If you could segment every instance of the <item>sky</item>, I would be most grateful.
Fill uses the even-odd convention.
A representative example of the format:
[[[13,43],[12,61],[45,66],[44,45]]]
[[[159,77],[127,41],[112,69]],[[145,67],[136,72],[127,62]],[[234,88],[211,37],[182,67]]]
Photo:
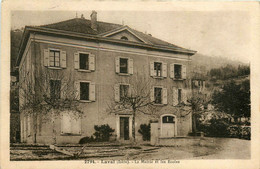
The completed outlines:
[[[250,42],[252,38],[250,32],[250,26],[251,22],[249,13],[242,11],[172,11],[111,11],[97,10],[98,21],[102,21],[107,22],[127,25],[137,30],[150,34],[155,37],[166,41],[185,48],[197,51],[198,53],[214,57],[218,56],[240,61],[245,63],[249,63],[250,59],[248,52],[250,49]],[[26,25],[41,25],[53,23],[74,18],[77,16],[79,17],[83,14],[86,19],[90,19],[91,11],[13,11],[11,17],[11,28],[14,29],[20,28]]]

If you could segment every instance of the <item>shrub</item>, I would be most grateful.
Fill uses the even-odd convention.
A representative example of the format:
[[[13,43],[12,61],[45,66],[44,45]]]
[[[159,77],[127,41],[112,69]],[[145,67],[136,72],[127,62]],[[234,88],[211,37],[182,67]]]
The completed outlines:
[[[240,138],[250,140],[251,138],[251,130],[250,126],[239,126],[235,125],[233,126],[232,126],[228,128],[230,138],[231,137]]]
[[[95,140],[93,137],[93,136],[89,137],[84,137],[80,139],[79,144],[84,144],[92,142],[96,141]]]
[[[241,127],[241,131],[240,129],[241,133],[241,136],[240,137],[244,139],[250,140],[251,138],[251,127],[247,126]]]
[[[230,124],[224,119],[216,119],[214,118],[209,121],[211,123],[205,126],[204,127],[204,131],[203,131],[206,135],[207,136],[225,137],[227,137],[229,135],[228,130],[228,128]]]
[[[138,131],[141,135],[142,133],[142,137],[144,141],[149,141],[150,139],[150,127],[151,129],[150,124],[146,125],[148,124],[142,124],[141,123],[140,128]]]
[[[95,136],[95,140],[99,142],[102,141],[109,141],[110,136],[112,136],[113,131],[114,133],[114,129],[112,129],[108,124],[104,125],[100,125],[102,126],[95,125],[94,128],[96,130],[94,134],[93,135]]]

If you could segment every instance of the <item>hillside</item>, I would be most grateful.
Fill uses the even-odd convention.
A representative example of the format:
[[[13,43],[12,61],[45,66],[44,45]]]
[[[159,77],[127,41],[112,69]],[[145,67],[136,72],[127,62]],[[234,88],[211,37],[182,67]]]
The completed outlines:
[[[238,61],[234,61],[227,58],[221,57],[215,57],[203,55],[199,53],[197,53],[191,57],[192,59],[192,67],[193,77],[198,78],[200,78],[206,76],[208,72],[212,69],[217,68],[224,67],[227,65],[231,65],[235,67],[236,67],[240,65],[244,65],[246,64]]]

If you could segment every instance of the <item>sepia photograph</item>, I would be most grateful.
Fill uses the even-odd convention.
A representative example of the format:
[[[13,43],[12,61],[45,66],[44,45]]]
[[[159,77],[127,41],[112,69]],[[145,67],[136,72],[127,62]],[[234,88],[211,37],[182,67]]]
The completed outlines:
[[[177,165],[185,160],[252,160],[252,150],[253,126],[251,109],[252,101],[252,56],[249,51],[252,51],[252,14],[247,10],[114,10],[103,10],[99,8],[78,9],[58,10],[11,10],[9,35],[10,41],[9,72],[10,76],[9,89],[9,148],[9,162],[22,161],[81,161],[86,164],[166,164]]]

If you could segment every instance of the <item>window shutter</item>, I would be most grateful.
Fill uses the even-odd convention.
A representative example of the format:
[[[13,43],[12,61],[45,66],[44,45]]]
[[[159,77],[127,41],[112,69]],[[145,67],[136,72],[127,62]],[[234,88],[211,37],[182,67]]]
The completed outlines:
[[[186,105],[187,103],[187,90],[186,89],[182,89],[182,94],[181,92],[182,96],[182,103],[183,101]]]
[[[129,61],[128,65],[129,71],[128,70],[129,74],[133,74],[133,59],[129,59]]]
[[[162,63],[162,75],[163,77],[167,77],[167,63]]]
[[[154,74],[154,62],[150,62],[150,76],[152,76],[153,78]]]
[[[49,50],[48,49],[44,49],[44,66],[49,66]]]
[[[26,131],[27,133],[27,118],[25,115],[23,118],[23,137],[26,138],[27,136]]]
[[[152,87],[150,93],[151,102],[154,102],[155,101],[154,94],[154,87]]]
[[[186,79],[186,65],[182,65],[182,79]]]
[[[95,55],[94,54],[90,54],[89,57],[89,69],[93,71],[95,70]]]
[[[74,54],[74,67],[75,69],[79,69],[79,53],[77,52],[75,53]]]
[[[170,78],[174,78],[174,63],[173,63],[171,64],[170,65]]]
[[[118,102],[120,101],[120,88],[119,84],[115,84],[114,88],[115,96],[115,101]]]
[[[90,82],[90,84],[89,88],[90,92],[89,97],[90,101],[95,101],[95,83],[94,82]]]
[[[66,61],[67,63],[66,58],[66,51],[61,51],[61,66],[62,68],[66,68]]]
[[[74,84],[75,92],[75,98],[76,100],[80,100],[80,82],[76,81]]]
[[[73,116],[71,120],[71,126],[72,128],[71,131],[72,129],[71,133],[74,134],[81,134],[81,118],[76,115],[73,114]],[[74,113],[76,113],[75,111]]]
[[[163,88],[162,91],[163,89],[162,93],[163,91],[163,96],[162,100],[163,102],[161,103],[166,104],[167,104],[167,88]]]
[[[27,135],[30,136],[31,134],[31,119],[30,115],[27,116],[28,122],[27,120],[28,124],[28,130]]]
[[[62,116],[61,130],[61,134],[64,134],[71,133],[71,126],[72,128],[71,123],[71,119],[70,115],[67,111],[63,113]]]
[[[116,73],[119,73],[120,72],[119,68],[120,70],[119,65],[119,57],[116,57],[115,59],[115,63]]]
[[[178,88],[174,87],[173,88],[173,106],[179,105],[178,104]]]
[[[135,94],[136,93],[134,88],[133,85],[129,85],[129,93],[128,91],[129,96],[133,97]]]

